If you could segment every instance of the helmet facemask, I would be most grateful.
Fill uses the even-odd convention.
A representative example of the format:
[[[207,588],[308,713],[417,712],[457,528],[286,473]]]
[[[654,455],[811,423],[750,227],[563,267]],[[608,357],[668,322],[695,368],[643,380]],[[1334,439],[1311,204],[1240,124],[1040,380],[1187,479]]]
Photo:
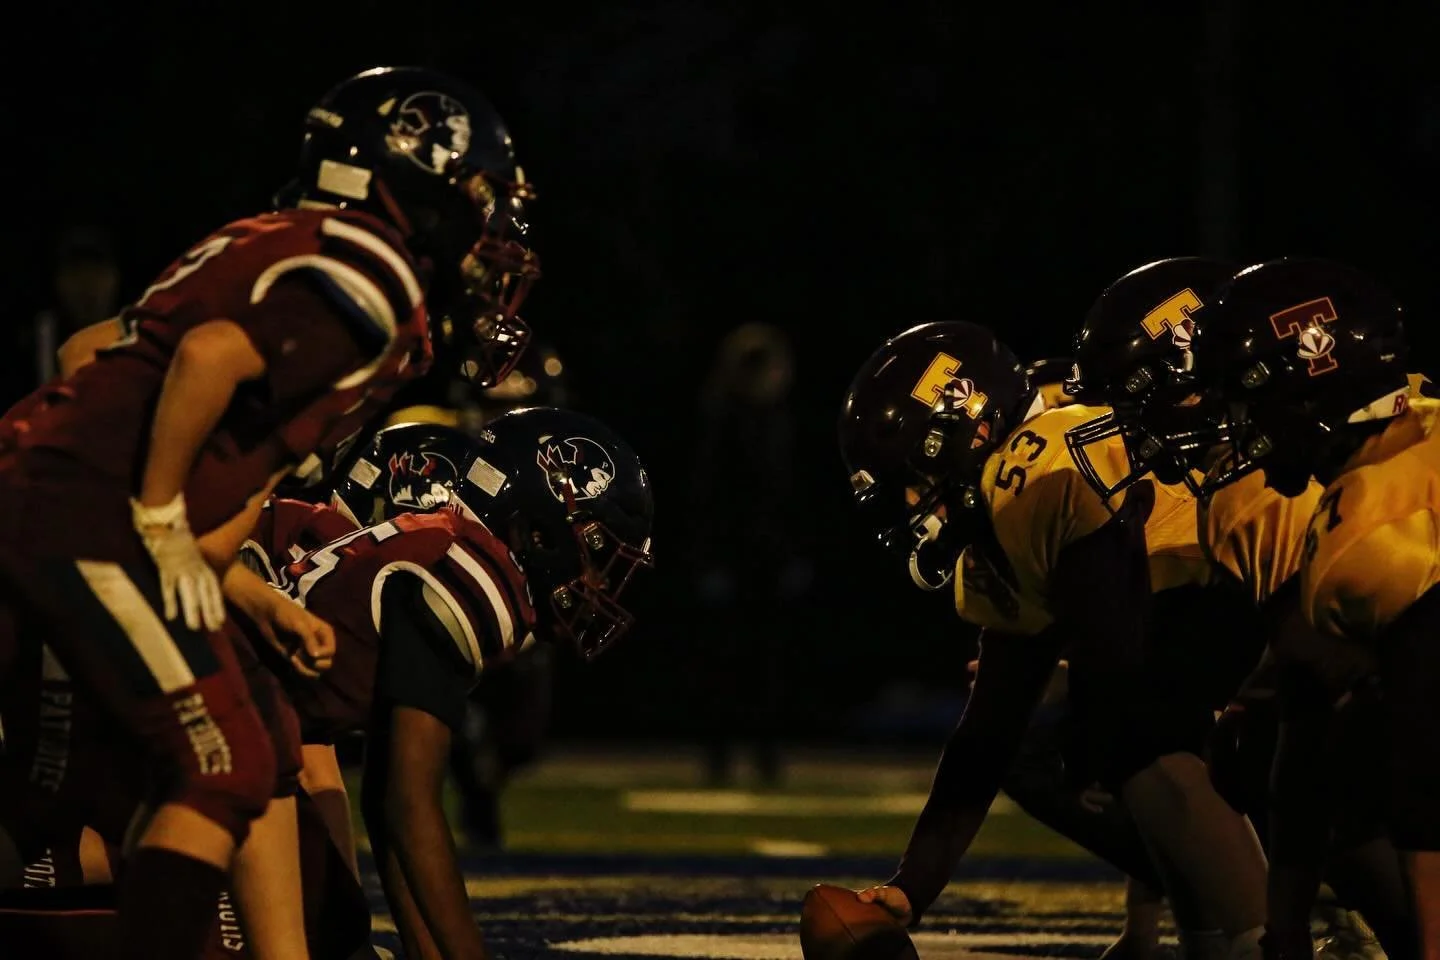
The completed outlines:
[[[1260,468],[1266,472],[1266,485],[1288,498],[1302,494],[1313,477],[1328,483],[1367,438],[1385,429],[1391,419],[1407,408],[1408,384],[1397,385],[1384,378],[1377,378],[1368,387],[1351,387],[1349,394],[1378,398],[1356,409],[1324,410],[1321,398],[1287,401],[1272,388],[1272,365],[1260,360],[1239,373],[1240,388],[1230,392],[1245,399],[1230,403],[1229,449],[1225,468],[1206,481],[1206,495]]]
[[[1164,485],[1184,484],[1198,496],[1200,485],[1191,474],[1194,467],[1220,439],[1220,419],[1206,402],[1189,368],[1173,364],[1152,362],[1139,366],[1128,375],[1120,386],[1124,393],[1099,399],[1110,404],[1112,411],[1067,431],[1066,443],[1081,473],[1106,502],[1151,474]],[[1124,476],[1108,483],[1090,455],[1089,447],[1120,436],[1129,466]],[[1083,396],[1077,367],[1076,376],[1067,382],[1067,391]]]
[[[573,643],[580,656],[588,662],[601,654],[630,629],[635,618],[620,602],[620,597],[638,570],[653,566],[648,537],[640,546],[629,543],[612,529],[577,506],[573,489],[565,487],[567,533],[574,542],[554,545],[544,543],[544,532],[531,528],[529,554],[540,552],[562,557],[559,562],[534,564],[556,573],[549,587],[550,628],[557,638]]]
[[[950,581],[959,555],[984,520],[978,484],[983,465],[998,440],[1003,439],[1003,428],[984,420],[974,424],[962,407],[954,410],[943,396],[935,405],[929,427],[917,450],[912,451],[903,465],[904,478],[881,484],[866,470],[858,470],[851,479],[856,505],[872,518],[882,548],[907,560],[912,581],[923,590],[938,590]]]
[[[514,368],[531,339],[531,331],[518,312],[540,274],[539,257],[525,244],[524,202],[536,196],[525,180],[505,181],[454,160],[447,169],[448,184],[467,198],[473,213],[462,224],[438,229],[433,242],[436,261],[432,301],[443,333],[456,354],[458,373],[478,388],[489,388],[503,381]],[[441,265],[455,263],[453,274]]]
[[[1219,490],[1240,480],[1256,470],[1265,470],[1267,485],[1284,496],[1293,497],[1303,493],[1313,473],[1312,457],[1318,448],[1328,445],[1329,431],[1313,419],[1285,409],[1286,405],[1270,402],[1262,395],[1228,402],[1226,438],[1228,442],[1221,463],[1206,476],[1200,495],[1207,500]]]

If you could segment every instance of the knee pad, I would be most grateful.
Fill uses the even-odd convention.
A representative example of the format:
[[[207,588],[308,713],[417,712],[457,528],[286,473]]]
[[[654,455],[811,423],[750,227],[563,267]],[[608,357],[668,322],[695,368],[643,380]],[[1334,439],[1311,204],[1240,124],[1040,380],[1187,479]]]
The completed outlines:
[[[240,845],[248,834],[250,822],[262,814],[275,793],[278,764],[268,730],[246,693],[222,673],[203,679],[186,690],[167,699],[178,723],[173,724],[174,735],[167,739],[167,760],[174,764],[161,800],[189,807],[227,830]]]

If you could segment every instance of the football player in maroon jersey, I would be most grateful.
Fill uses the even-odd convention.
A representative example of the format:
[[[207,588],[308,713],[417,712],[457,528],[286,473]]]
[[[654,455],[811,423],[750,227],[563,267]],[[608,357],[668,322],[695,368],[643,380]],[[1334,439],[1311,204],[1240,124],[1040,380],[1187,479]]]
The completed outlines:
[[[584,415],[550,408],[532,408],[503,415],[490,423],[476,442],[449,428],[424,423],[386,428],[354,464],[337,492],[336,505],[360,523],[376,524],[311,554],[288,569],[293,588],[311,610],[334,620],[340,643],[334,668],[316,683],[287,682],[306,742],[325,742],[344,729],[364,728],[369,736],[361,804],[385,890],[408,953],[425,956],[424,946],[446,957],[481,957],[482,943],[469,906],[440,800],[454,733],[463,722],[466,700],[485,667],[503,664],[539,638],[570,646],[587,660],[607,649],[633,622],[620,597],[637,570],[649,565],[652,504],[648,476],[630,447],[604,425]]]
[[[463,721],[465,702],[484,669],[504,664],[539,638],[571,646],[589,660],[627,631],[632,618],[619,601],[635,570],[650,564],[651,491],[643,467],[624,441],[590,417],[548,408],[533,408],[498,417],[477,442],[455,429],[427,423],[388,427],[359,455],[329,508],[287,500],[271,500],[241,556],[336,627],[338,642],[334,666],[315,680],[298,680],[283,656],[238,617],[225,626],[243,663],[254,653],[270,665],[298,715],[307,768],[300,780],[318,806],[317,787],[344,788],[327,770],[337,735],[364,731],[369,739],[362,805],[392,912],[411,955],[483,956],[483,943],[471,913],[440,796],[454,734]],[[103,742],[103,731],[88,725],[67,774],[70,795],[83,797],[121,773],[87,745]],[[331,872],[325,884],[306,879],[306,895],[355,904],[358,918],[332,908],[329,922],[368,932],[368,921],[353,873],[345,886]],[[322,809],[332,838],[353,857],[348,804],[342,801]],[[25,794],[42,793],[27,777],[36,747],[26,746],[0,764]],[[105,809],[80,801],[65,816],[98,817]],[[47,840],[75,833],[51,818],[45,822]],[[124,817],[107,816],[102,832],[113,838]],[[272,720],[272,736],[278,744],[291,738]],[[313,873],[323,857],[305,856],[306,873]],[[314,921],[319,905],[307,902],[305,914]]]
[[[493,381],[512,364],[527,335],[515,314],[537,272],[532,254],[518,240],[521,201],[529,196],[502,123],[482,97],[449,79],[423,70],[381,68],[336,86],[309,115],[293,208],[238,222],[219,230],[169,267],[123,315],[130,333],[61,383],[49,385],[0,422],[0,586],[23,634],[43,635],[75,683],[152,754],[168,784],[127,865],[119,895],[124,956],[189,957],[197,954],[235,850],[270,800],[276,760],[227,644],[213,632],[224,619],[222,593],[253,619],[301,639],[312,671],[325,666],[334,646],[329,630],[231,561],[271,487],[285,474],[316,475],[404,383],[431,363],[430,316],[445,330],[444,347],[466,374]],[[55,525],[43,504],[67,503],[66,523]]]

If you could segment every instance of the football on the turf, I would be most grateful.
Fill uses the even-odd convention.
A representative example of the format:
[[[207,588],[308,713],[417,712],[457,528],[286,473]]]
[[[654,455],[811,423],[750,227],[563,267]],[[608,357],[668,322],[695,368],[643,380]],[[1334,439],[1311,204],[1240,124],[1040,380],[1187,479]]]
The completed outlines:
[[[904,927],[881,905],[861,902],[854,891],[829,884],[819,884],[809,891],[803,901],[801,916],[801,946],[805,960],[919,960],[914,945]]]

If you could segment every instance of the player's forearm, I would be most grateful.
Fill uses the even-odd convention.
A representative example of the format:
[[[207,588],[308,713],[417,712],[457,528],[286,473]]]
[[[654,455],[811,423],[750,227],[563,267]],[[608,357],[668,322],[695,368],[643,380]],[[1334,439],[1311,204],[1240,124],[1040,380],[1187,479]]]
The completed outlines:
[[[218,571],[223,571],[232,563],[244,543],[255,529],[265,504],[277,484],[287,474],[286,470],[276,472],[267,482],[265,487],[252,495],[240,511],[220,526],[197,538],[197,543],[205,559]]]
[[[455,960],[484,960],[487,956],[483,937],[471,911],[451,832],[436,790],[436,796],[409,803],[397,803],[387,806],[386,823],[390,841],[404,871],[404,877],[429,930],[445,957]]]
[[[896,874],[889,882],[905,891],[916,921],[938,897],[977,834],[999,789],[1004,767],[985,769],[975,767],[977,752],[964,737],[956,737],[946,748],[939,765],[929,798],[916,824]]]
[[[139,499],[144,506],[160,506],[170,503],[184,488],[199,451],[223,416],[239,384],[263,374],[265,367],[239,327],[227,321],[215,321],[190,330],[181,341],[173,357],[158,399]]]
[[[892,883],[904,890],[912,908],[914,923],[940,894],[978,832],[1021,743],[1034,708],[1050,680],[1059,658],[1060,636],[1052,629],[1032,638],[987,632],[982,643],[982,654],[966,710],[942,753],[928,798]]]
[[[221,579],[221,585],[226,601],[240,610],[253,620],[260,621],[267,607],[281,598],[274,587],[238,560],[226,567]]]

